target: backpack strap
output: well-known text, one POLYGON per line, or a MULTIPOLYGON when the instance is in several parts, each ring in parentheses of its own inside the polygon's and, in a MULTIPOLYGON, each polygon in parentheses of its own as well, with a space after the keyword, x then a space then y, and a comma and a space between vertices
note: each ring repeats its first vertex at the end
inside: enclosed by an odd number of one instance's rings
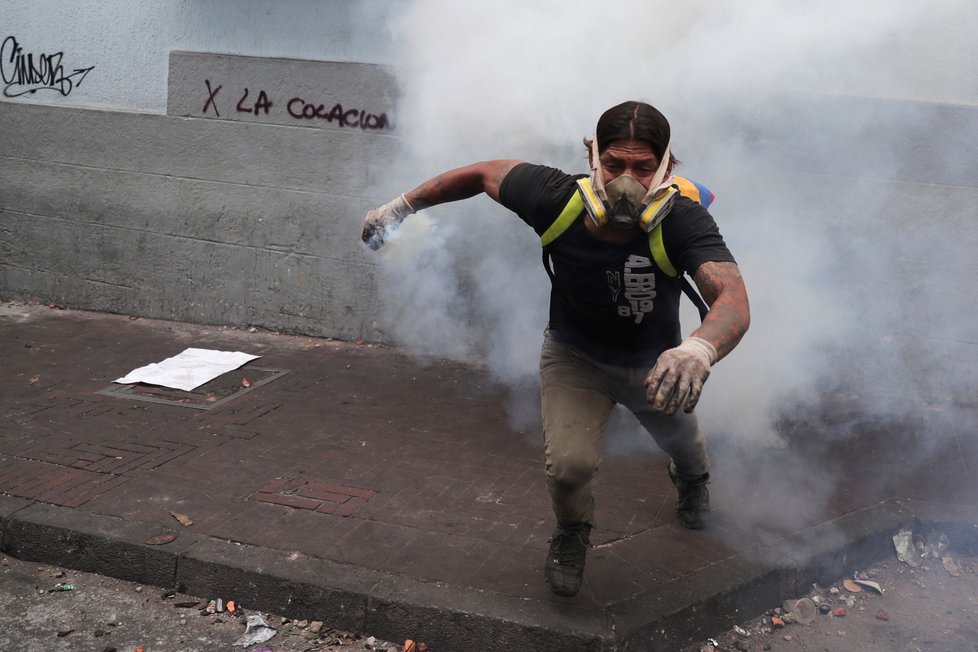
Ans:
POLYGON ((571 197, 556 219, 541 236, 541 246, 546 247, 567 230, 574 222, 584 209, 584 202, 579 189, 571 197))

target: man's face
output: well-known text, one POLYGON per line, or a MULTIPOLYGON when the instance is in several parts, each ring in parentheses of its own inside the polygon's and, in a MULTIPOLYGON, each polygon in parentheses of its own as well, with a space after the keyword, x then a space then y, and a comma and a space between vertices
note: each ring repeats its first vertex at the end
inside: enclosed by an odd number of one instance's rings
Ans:
POLYGON ((647 142, 634 140, 616 140, 611 142, 600 156, 603 178, 605 184, 624 174, 629 174, 648 190, 659 164, 659 160, 647 142))

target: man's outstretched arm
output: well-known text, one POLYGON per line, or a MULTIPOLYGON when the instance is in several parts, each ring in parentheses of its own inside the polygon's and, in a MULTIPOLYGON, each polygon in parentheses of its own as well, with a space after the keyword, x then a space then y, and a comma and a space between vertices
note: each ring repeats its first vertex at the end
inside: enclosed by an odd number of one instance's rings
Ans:
POLYGON ((726 356, 740 341, 750 325, 750 312, 747 292, 737 264, 732 262, 706 262, 699 266, 693 276, 693 280, 710 309, 699 328, 691 335, 706 340, 716 349, 718 360, 726 356))
POLYGON ((438 204, 466 199, 485 192, 494 200, 499 202, 499 188, 503 179, 520 161, 507 159, 480 162, 447 171, 434 177, 382 206, 369 212, 365 218, 362 238, 373 250, 382 246, 386 232, 395 228, 407 215, 438 204))
POLYGON ((750 323, 749 303, 745 286, 736 264, 732 262, 707 262, 699 266, 692 277, 710 309, 700 326, 678 346, 662 353, 646 379, 649 402, 655 410, 671 415, 681 407, 687 412, 691 412, 698 402, 705 382, 710 374, 710 367, 733 350, 746 332, 750 323))

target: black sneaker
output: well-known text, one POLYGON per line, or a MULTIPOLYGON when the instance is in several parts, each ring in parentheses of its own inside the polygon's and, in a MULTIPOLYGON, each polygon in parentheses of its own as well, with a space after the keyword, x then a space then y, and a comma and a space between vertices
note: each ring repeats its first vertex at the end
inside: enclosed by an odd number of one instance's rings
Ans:
POLYGON ((585 523, 569 525, 558 524, 551 541, 545 566, 545 578, 552 592, 562 597, 571 597, 577 594, 582 582, 591 526, 585 523))
POLYGON ((681 524, 688 529, 704 529, 709 523, 710 517, 709 492, 706 485, 709 481, 709 472, 694 480, 689 481, 680 479, 677 474, 674 463, 670 462, 668 469, 669 477, 678 490, 678 499, 676 505, 677 515, 681 524))

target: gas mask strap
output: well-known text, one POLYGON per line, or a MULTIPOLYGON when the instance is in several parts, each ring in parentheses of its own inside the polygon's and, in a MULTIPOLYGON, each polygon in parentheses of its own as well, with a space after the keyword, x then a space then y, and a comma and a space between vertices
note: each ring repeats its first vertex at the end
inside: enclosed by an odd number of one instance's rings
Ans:
POLYGON ((670 141, 665 148, 658 167, 651 181, 642 203, 649 206, 653 199, 661 190, 670 186, 672 181, 672 176, 667 174, 671 158, 670 141))
POLYGON ((607 196, 604 185, 603 178, 603 172, 601 166, 599 152, 599 148, 596 136, 591 140, 591 154, 590 158, 591 176, 590 181, 594 191, 601 200, 607 201, 607 196))

